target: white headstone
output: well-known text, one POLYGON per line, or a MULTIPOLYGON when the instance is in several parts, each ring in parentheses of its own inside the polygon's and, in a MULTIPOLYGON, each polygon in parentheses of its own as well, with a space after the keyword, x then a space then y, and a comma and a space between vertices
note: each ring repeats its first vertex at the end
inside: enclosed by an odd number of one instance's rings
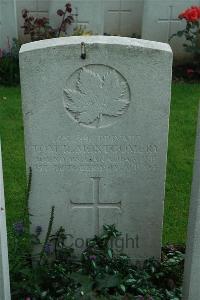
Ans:
POLYGON ((189 218, 187 240, 186 251, 185 268, 184 281, 183 296, 183 300, 200 300, 200 284, 199 280, 200 276, 200 111, 199 109, 198 127, 197 131, 196 146, 193 175, 193 180, 191 197, 190 206, 189 218))
MULTIPOLYGON (((162 0, 144 0, 143 24, 142 27, 142 38, 144 39, 162 42, 166 42, 167 43, 172 34, 176 33, 176 32, 185 28, 186 22, 183 20, 179 20, 178 16, 182 11, 189 7, 193 5, 200 5, 200 0, 166 0, 168 1, 162 0)), ((184 58, 188 58, 188 54, 182 46, 186 39, 177 37, 178 38, 173 38, 170 42, 175 58, 178 61, 184 58)))
POLYGON ((15 0, 0 0, 0 48, 8 48, 10 44, 11 46, 12 40, 13 38, 17 38, 17 26, 16 11, 15 0))
POLYGON ((10 294, 10 286, 9 273, 8 254, 7 239, 6 222, 5 207, 4 196, 3 175, 2 168, 1 147, 1 143, 0 146, 0 299, 3 300, 9 300, 11 299, 10 294))
MULTIPOLYGON (((73 28, 80 25, 86 27, 86 29, 93 32, 93 34, 103 34, 103 33, 111 35, 130 36, 134 34, 141 35, 141 29, 143 9, 143 0, 136 1, 128 0, 122 0, 71 0, 72 5, 74 17, 74 24, 70 27, 73 28)), ((67 1, 61 0, 50 0, 49 11, 50 22, 53 27, 57 27, 60 22, 61 18, 55 15, 58 8, 63 8, 67 1)))
POLYGON ((31 167, 33 171, 32 189, 30 197, 30 211, 33 231, 35 225, 42 225, 46 231, 51 208, 55 205, 55 227, 64 226, 68 234, 68 244, 78 248, 83 245, 82 240, 90 237, 99 232, 104 224, 115 224, 123 234, 123 251, 138 260, 153 256, 160 258, 167 149, 172 55, 170 47, 165 44, 127 38, 113 37, 93 36, 91 37, 73 37, 48 40, 23 45, 20 51, 21 81, 22 88, 27 168, 31 167), (82 42, 85 42, 86 59, 80 59, 82 42))
MULTIPOLYGON (((71 32, 73 27, 74 28, 80 26, 84 27, 87 31, 92 31, 94 35, 95 34, 103 34, 104 24, 104 17, 103 0, 73 0, 69 2, 71 2, 73 11, 72 12, 74 16, 74 23, 70 27, 69 32, 71 32)), ((62 19, 61 17, 57 16, 57 13, 56 13, 58 9, 64 9, 65 7, 66 1, 64 0, 54 1, 56 0, 50 0, 49 7, 49 15, 50 23, 54 28, 58 27, 62 19)))
POLYGON ((133 36, 133 34, 141 35, 141 29, 143 10, 143 0, 135 1, 129 0, 123 1, 125 0, 104 0, 104 33, 112 35, 127 36, 133 36))

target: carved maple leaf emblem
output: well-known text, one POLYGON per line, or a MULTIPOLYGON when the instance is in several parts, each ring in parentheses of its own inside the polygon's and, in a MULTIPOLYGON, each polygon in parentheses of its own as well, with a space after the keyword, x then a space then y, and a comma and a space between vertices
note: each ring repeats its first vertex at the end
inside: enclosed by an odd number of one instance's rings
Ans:
POLYGON ((100 123, 102 116, 107 116, 116 117, 122 115, 125 111, 129 103, 129 94, 127 86, 125 80, 124 82, 120 81, 115 70, 108 71, 104 76, 100 76, 99 74, 85 68, 80 71, 76 85, 76 89, 70 89, 68 88, 64 89, 64 93, 65 97, 64 101, 64 105, 67 110, 72 113, 76 120, 80 123, 88 125, 95 122, 100 123))

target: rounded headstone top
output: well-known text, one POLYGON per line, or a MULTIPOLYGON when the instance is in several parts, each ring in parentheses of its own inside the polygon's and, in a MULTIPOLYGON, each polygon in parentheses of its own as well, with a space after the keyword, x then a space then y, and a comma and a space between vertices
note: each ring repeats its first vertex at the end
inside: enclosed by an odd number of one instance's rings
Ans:
POLYGON ((103 36, 97 35, 99 36, 76 36, 56 38, 32 42, 22 45, 21 49, 20 50, 20 54, 26 52, 31 51, 48 48, 51 47, 56 47, 68 45, 78 45, 82 43, 83 42, 86 44, 96 44, 119 45, 129 47, 144 48, 172 53, 171 47, 166 43, 162 43, 158 42, 132 38, 125 37, 111 36, 103 36))

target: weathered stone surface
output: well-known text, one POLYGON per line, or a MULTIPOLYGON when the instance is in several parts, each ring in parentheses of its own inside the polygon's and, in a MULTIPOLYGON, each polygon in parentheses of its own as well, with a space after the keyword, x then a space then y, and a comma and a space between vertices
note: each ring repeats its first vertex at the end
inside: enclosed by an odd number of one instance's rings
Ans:
POLYGON ((0 146, 0 299, 3 300, 9 300, 11 299, 10 294, 10 288, 9 273, 8 256, 7 237, 6 224, 5 207, 4 196, 3 175, 2 168, 1 147, 1 143, 0 146))
POLYGON ((47 40, 23 45, 20 52, 20 58, 27 168, 32 167, 33 173, 32 188, 29 205, 32 218, 32 231, 36 225, 41 225, 46 231, 51 208, 55 204, 55 215, 54 230, 63 225, 68 233, 67 244, 74 246, 78 250, 84 245, 83 241, 99 232, 103 224, 116 224, 118 229, 123 232, 123 240, 118 241, 118 247, 135 259, 142 260, 150 256, 160 257, 161 242, 167 147, 172 55, 170 47, 165 44, 125 38, 93 36, 94 37, 75 37, 47 40), (86 45, 86 59, 80 59, 82 41, 86 45))
POLYGON ((187 240, 186 254, 185 265, 184 284, 183 293, 183 300, 200 300, 200 286, 199 282, 200 272, 200 234, 199 236, 200 228, 200 112, 199 110, 198 126, 196 142, 196 149, 194 166, 193 175, 193 180, 191 197, 189 218, 187 240))

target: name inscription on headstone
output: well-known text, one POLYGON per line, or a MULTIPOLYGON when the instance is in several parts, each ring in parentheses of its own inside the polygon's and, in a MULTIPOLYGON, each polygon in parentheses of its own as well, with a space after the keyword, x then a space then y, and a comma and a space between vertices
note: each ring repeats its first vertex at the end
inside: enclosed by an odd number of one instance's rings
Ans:
POLYGON ((32 154, 32 166, 42 171, 52 168, 56 171, 61 171, 65 169, 84 172, 109 170, 114 171, 121 170, 122 168, 126 170, 134 170, 149 169, 153 171, 156 169, 157 153, 159 150, 157 145, 153 144, 144 144, 140 136, 95 136, 73 137, 67 136, 69 137, 59 137, 58 142, 47 145, 33 145, 29 146, 29 150, 32 154), (60 140, 67 141, 62 143, 61 144, 60 140))

